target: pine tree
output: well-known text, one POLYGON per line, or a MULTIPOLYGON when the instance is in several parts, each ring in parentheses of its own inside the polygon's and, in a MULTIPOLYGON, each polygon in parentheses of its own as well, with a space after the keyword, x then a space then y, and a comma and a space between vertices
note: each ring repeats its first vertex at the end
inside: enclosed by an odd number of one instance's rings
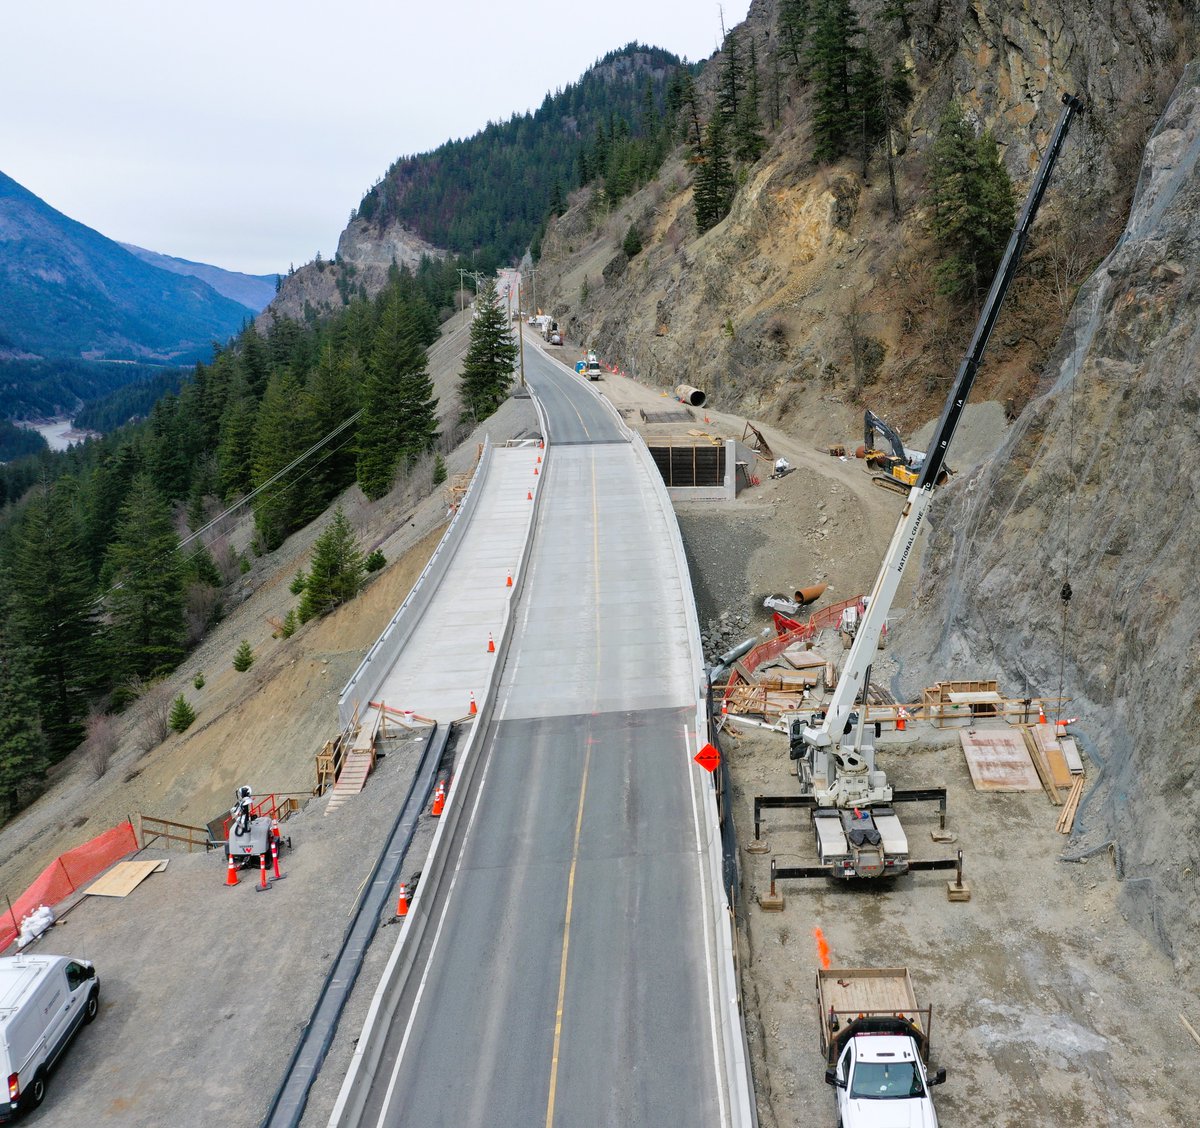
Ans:
POLYGON ((30 499, 14 541, 9 585, 13 597, 12 636, 28 655, 27 666, 46 725, 49 750, 57 759, 76 746, 83 737, 82 719, 86 716, 88 691, 98 688, 95 665, 94 589, 76 513, 78 494, 72 479, 61 479, 51 490, 43 489, 30 499))
POLYGON ((195 720, 195 712, 182 693, 172 703, 168 722, 172 730, 177 733, 183 733, 195 720))
POLYGON ((384 310, 368 367, 363 394, 363 415, 359 422, 357 474, 359 484, 368 499, 374 500, 384 495, 391 487, 397 467, 430 449, 436 440, 436 400, 426 368, 427 359, 420 340, 420 325, 409 306, 398 299, 392 299, 384 310))
POLYGON ((761 131, 760 91, 759 86, 757 50, 752 36, 747 51, 746 88, 741 100, 734 134, 734 156, 741 162, 752 163, 758 160, 766 150, 766 142, 761 131))
POLYGON ((29 789, 45 778, 48 762, 36 698, 36 690, 27 665, 28 655, 5 630, 0 636, 0 800, 8 817, 15 815, 22 805, 22 800, 29 789))
POLYGON ((740 44, 735 30, 731 30, 726 35, 722 51, 723 57, 717 93, 717 104, 726 122, 739 122, 739 107, 745 83, 744 67, 741 56, 740 44))
POLYGON ((794 75, 798 76, 802 75, 805 44, 809 18, 809 0, 781 0, 779 15, 779 30, 780 44, 779 53, 790 67, 794 75))
POLYGON ((461 396, 464 409, 476 423, 492 415, 507 397, 511 386, 518 348, 505 312, 500 303, 493 281, 487 280, 477 295, 475 316, 470 328, 470 342, 466 352, 460 377, 461 396))
POLYGON ((236 651, 232 661, 232 666, 238 673, 245 672, 252 666, 255 660, 255 656, 248 640, 243 639, 236 651))
MULTIPOLYGON (((302 415, 302 385, 289 368, 281 368, 272 373, 257 414, 253 447, 254 459, 252 483, 255 488, 262 487, 312 445, 317 437, 310 428, 312 420, 302 415)), ((267 549, 275 549, 300 523, 308 481, 298 487, 298 470, 293 472, 266 488, 254 500, 255 524, 267 549)))
POLYGON ((722 220, 731 208, 735 185, 731 162, 728 150, 726 122, 719 109, 714 109, 706 128, 703 154, 695 179, 695 201, 697 228, 701 233, 710 229, 722 220))
POLYGON ((849 150, 857 125, 852 99, 852 76, 857 60, 858 51, 853 40, 862 32, 848 0, 819 0, 813 11, 813 25, 806 57, 806 61, 813 86, 813 115, 814 159, 819 163, 831 162, 849 150))
POLYGON ((312 562, 299 607, 299 620, 305 622, 317 616, 327 614, 356 595, 362 584, 364 559, 353 529, 339 506, 331 522, 314 543, 312 562))
POLYGON ((930 170, 934 208, 932 231, 945 258, 937 269, 940 291, 956 299, 978 299, 988 286, 1006 246, 1014 220, 1016 206, 1011 181, 1000 160, 997 145, 988 132, 977 139, 957 103, 951 102, 939 123, 938 135, 932 147, 930 170))
POLYGON ((173 669, 184 654, 184 577, 170 512, 147 474, 137 475, 121 512, 115 539, 108 549, 104 574, 111 589, 107 600, 111 621, 109 635, 111 667, 126 676, 152 677, 173 669))

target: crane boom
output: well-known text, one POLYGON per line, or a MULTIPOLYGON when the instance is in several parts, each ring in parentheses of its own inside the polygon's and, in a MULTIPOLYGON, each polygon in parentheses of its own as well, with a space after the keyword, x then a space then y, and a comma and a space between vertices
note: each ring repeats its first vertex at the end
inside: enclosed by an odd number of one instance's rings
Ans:
POLYGON ((1062 111, 987 296, 970 345, 942 411, 917 481, 910 491, 866 607, 859 622, 847 660, 824 716, 803 727, 791 753, 802 762, 801 782, 821 804, 843 806, 891 801, 892 792, 884 774, 875 770, 873 736, 853 714, 855 700, 866 693, 872 659, 930 503, 949 447, 1060 151, 1074 115, 1084 108, 1080 98, 1064 93, 1062 111))

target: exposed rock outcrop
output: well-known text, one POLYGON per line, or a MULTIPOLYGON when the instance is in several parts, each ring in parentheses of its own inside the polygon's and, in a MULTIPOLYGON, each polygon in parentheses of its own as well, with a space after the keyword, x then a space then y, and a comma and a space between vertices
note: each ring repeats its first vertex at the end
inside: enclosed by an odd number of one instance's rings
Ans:
POLYGON ((1200 352, 1196 315, 1200 276, 1200 64, 1189 65, 1145 152, 1139 187, 1124 236, 1080 292, 1040 396, 1023 413, 1000 452, 971 479, 948 488, 935 505, 931 538, 914 610, 895 637, 896 650, 910 657, 903 679, 909 692, 951 667, 965 676, 1001 671, 1010 688, 1055 696, 1063 663, 1062 689, 1101 770, 1080 811, 1081 850, 1113 841, 1128 915, 1158 938, 1183 970, 1196 971, 1200 815, 1194 805, 1200 745, 1194 718, 1200 692, 1200 595, 1195 559, 1200 537, 1200 470, 1194 462, 1200 394, 1194 377, 1200 352), (1074 593, 1063 636, 1060 587, 1068 578, 1074 593))

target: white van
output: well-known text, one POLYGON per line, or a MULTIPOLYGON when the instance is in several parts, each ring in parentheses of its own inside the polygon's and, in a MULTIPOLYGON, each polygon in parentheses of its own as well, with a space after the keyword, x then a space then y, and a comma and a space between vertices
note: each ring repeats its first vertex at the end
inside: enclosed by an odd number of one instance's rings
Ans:
POLYGON ((91 961, 52 955, 22 955, 0 959, 0 1078, 7 1086, 0 1094, 0 1122, 37 1107, 44 1099, 48 1074, 81 1025, 93 1021, 98 1009, 99 982, 91 961))

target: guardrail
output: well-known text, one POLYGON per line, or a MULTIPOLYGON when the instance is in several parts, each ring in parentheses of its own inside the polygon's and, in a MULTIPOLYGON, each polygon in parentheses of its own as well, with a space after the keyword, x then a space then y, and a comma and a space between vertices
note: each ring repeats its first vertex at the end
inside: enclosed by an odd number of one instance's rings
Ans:
MULTIPOLYGON (((360 1124, 366 1099, 379 1064, 391 1022, 406 987, 431 917, 433 901, 440 888, 450 853, 448 846, 459 824, 480 760, 480 748, 494 708, 495 691, 503 668, 502 656, 508 651, 515 623, 513 610, 523 590, 533 541, 532 535, 548 475, 553 473, 553 459, 543 460, 542 482, 534 497, 525 545, 514 579, 514 587, 505 612, 504 622, 497 639, 497 655, 488 684, 477 699, 479 710, 459 760, 417 889, 369 1008, 352 1060, 328 1123, 330 1128, 353 1128, 360 1124)), ((539 401, 533 400, 544 436, 547 423, 539 401)))
POLYGON ((356 712, 374 697, 384 678, 425 613, 464 536, 490 466, 493 448, 489 438, 485 444, 470 485, 438 546, 403 603, 341 692, 338 703, 340 723, 345 729, 356 712))

